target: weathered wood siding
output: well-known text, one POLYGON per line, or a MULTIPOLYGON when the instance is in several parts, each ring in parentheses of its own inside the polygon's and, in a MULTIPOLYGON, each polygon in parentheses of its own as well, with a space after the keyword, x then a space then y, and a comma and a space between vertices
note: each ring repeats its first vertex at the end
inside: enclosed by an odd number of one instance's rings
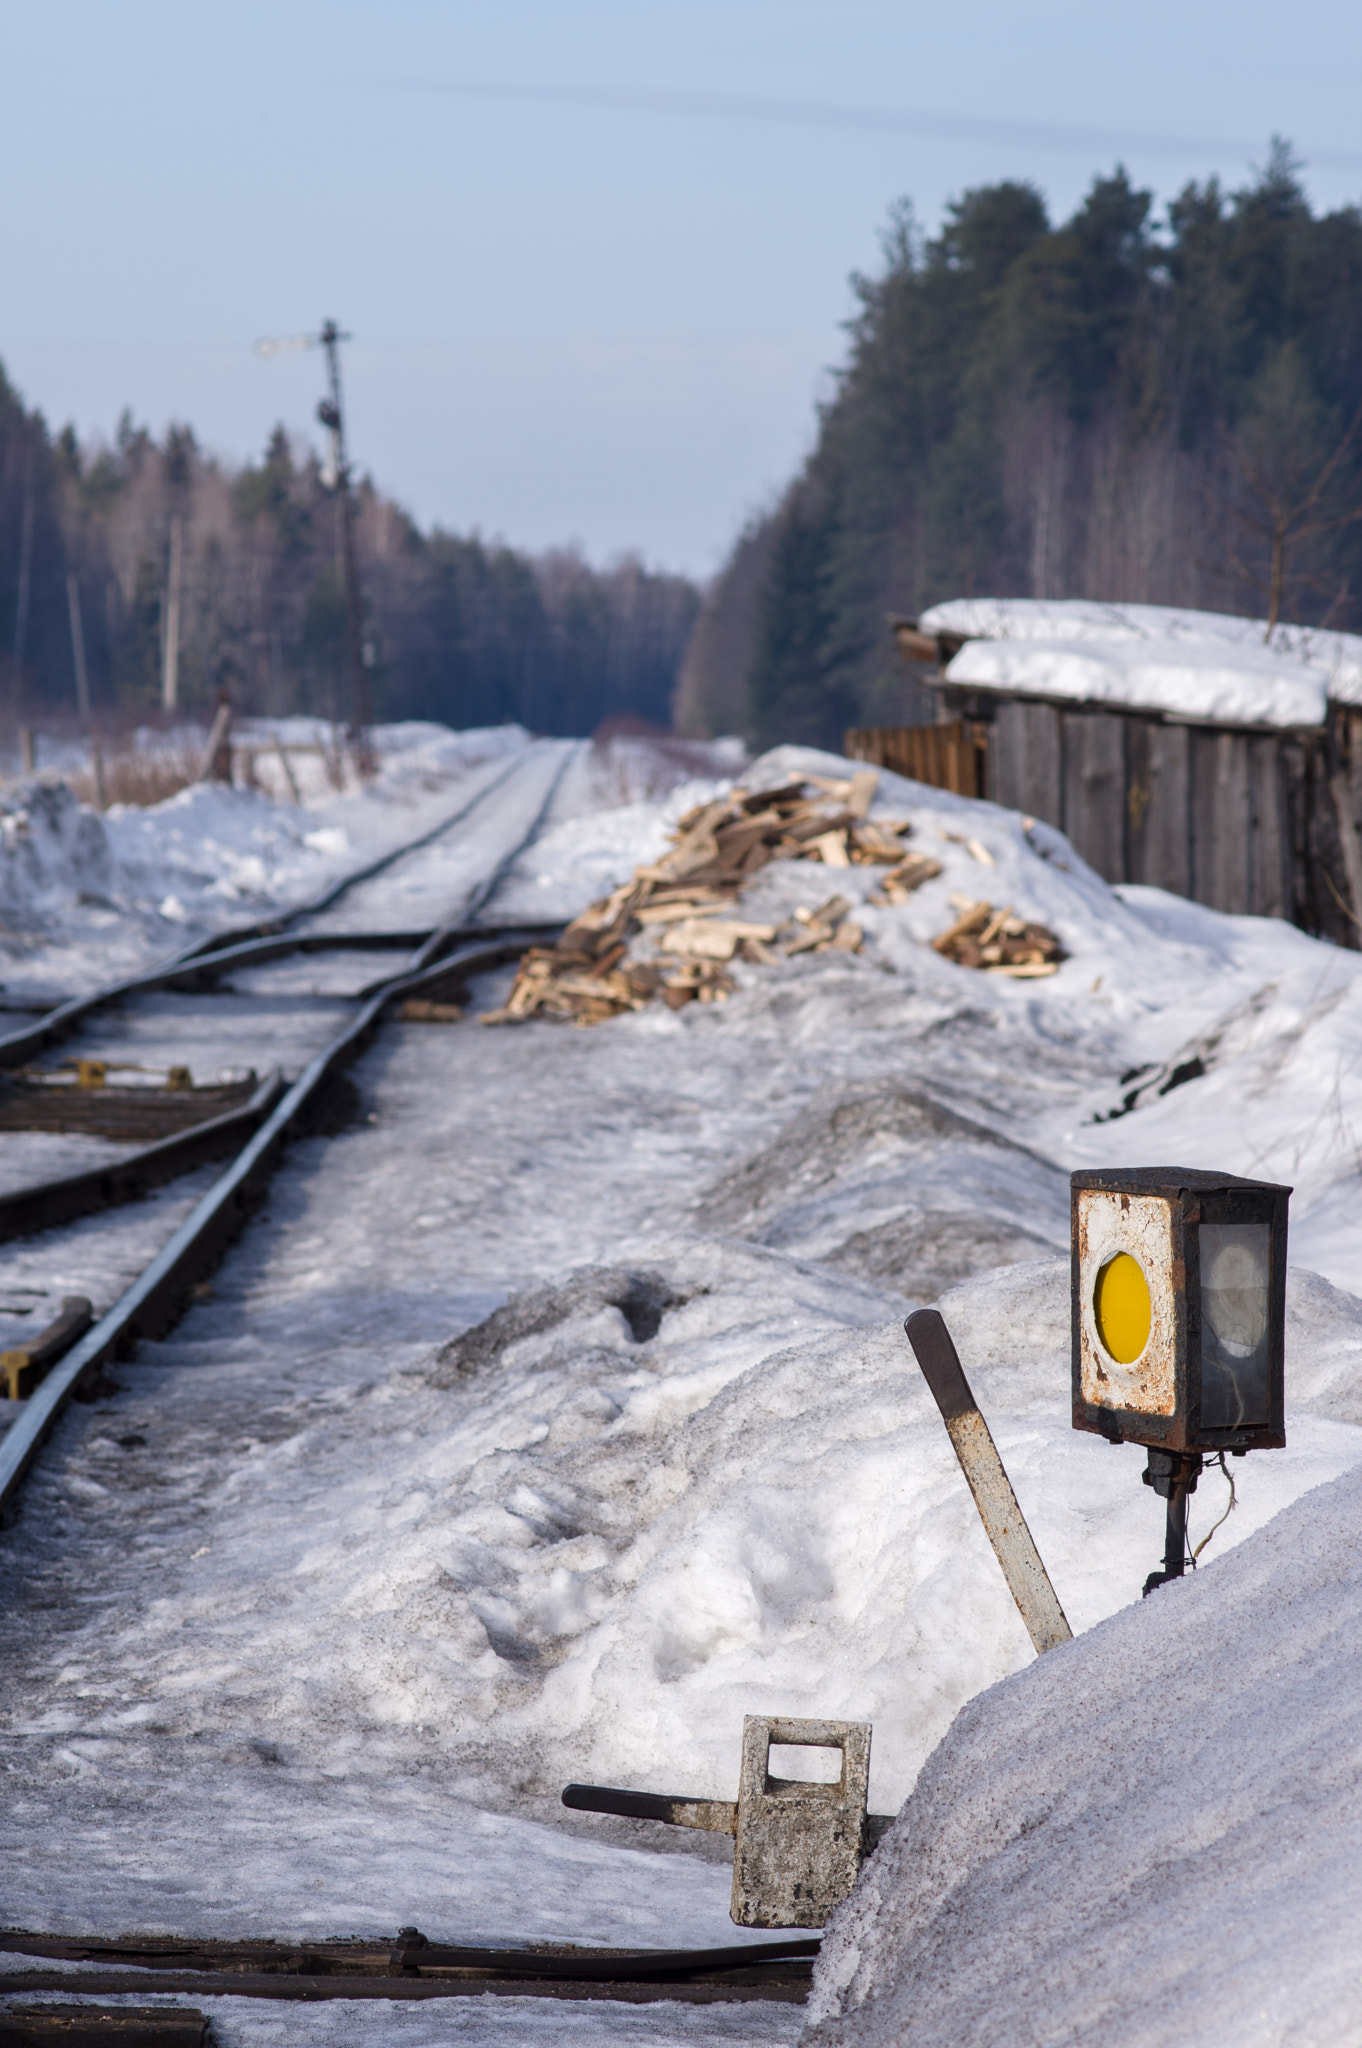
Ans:
POLYGON ((988 729, 986 785, 991 800, 1051 821, 1063 808, 1063 747, 1061 715, 1054 705, 1021 699, 1002 700, 995 720, 988 729))
POLYGON ((1248 737, 1250 799, 1252 810, 1252 832, 1249 885, 1250 907, 1255 914, 1278 917, 1291 915, 1290 844, 1285 810, 1282 765, 1279 743, 1270 735, 1248 737))
POLYGON ((997 696, 991 707, 983 694, 945 691, 946 700, 987 725, 987 793, 992 799, 1059 826, 1083 858, 1107 880, 1157 886, 1229 913, 1288 917, 1310 932, 1353 947, 1362 939, 1362 905, 1353 906, 1336 802, 1339 794, 1362 834, 1362 712, 1334 706, 1327 729, 1276 732, 1167 722, 1153 714, 997 696))
POLYGON ((1126 778, 1125 797, 1127 880, 1190 896, 1192 883, 1189 819, 1189 733, 1186 727, 1139 719, 1126 719, 1126 778))
POLYGON ((994 800, 1043 818, 1065 832, 1082 858, 1108 881, 1141 883, 1166 889, 1230 913, 1291 915, 1291 847, 1283 784, 1282 749, 1294 736, 1175 724, 1137 713, 1004 698, 989 728, 988 793, 994 800))
POLYGON ((1107 712, 1064 712, 1062 719, 1062 827, 1084 859, 1110 882, 1126 881, 1125 825, 1126 817, 1125 719, 1107 712))
POLYGON ((1362 710, 1334 706, 1327 729, 1272 732, 1169 722, 1150 714, 947 688, 942 699, 961 715, 950 724, 848 733, 847 752, 957 793, 981 796, 1059 827, 1083 859, 1108 881, 1153 885, 1228 913, 1287 917, 1310 932, 1356 948, 1362 935, 1362 904, 1353 904, 1338 802, 1362 834, 1362 710))

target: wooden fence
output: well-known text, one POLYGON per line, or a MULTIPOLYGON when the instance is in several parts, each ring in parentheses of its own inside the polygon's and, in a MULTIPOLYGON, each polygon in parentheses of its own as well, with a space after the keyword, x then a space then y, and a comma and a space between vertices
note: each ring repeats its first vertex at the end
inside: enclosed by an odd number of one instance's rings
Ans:
POLYGON ((970 721, 958 720, 950 723, 886 728, 851 729, 844 736, 844 750, 848 757, 886 768, 905 777, 968 797, 983 797, 986 792, 987 728, 970 721))

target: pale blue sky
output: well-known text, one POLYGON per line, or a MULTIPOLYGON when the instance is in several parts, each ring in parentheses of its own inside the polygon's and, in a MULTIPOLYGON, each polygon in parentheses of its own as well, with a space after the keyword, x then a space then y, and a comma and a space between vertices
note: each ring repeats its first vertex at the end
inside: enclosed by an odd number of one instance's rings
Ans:
POLYGON ((388 0, 0 1, 4 114, 0 119, 0 358, 28 400, 88 433, 110 432, 123 404, 155 427, 187 418, 207 445, 235 458, 259 450, 276 418, 307 434, 321 366, 311 357, 257 360, 253 339, 302 330, 334 312, 356 335, 346 366, 355 457, 419 517, 537 547, 576 539, 596 560, 633 547, 655 562, 707 574, 746 517, 776 493, 811 440, 815 402, 842 350, 851 269, 873 267, 889 204, 907 194, 930 229, 951 194, 1007 175, 1033 178, 1059 216, 1119 157, 1164 199, 1191 176, 1241 181, 1276 129, 1297 145, 1317 207, 1362 194, 1362 9, 1328 0, 1150 0, 1142 7, 994 0, 654 0, 388 0))

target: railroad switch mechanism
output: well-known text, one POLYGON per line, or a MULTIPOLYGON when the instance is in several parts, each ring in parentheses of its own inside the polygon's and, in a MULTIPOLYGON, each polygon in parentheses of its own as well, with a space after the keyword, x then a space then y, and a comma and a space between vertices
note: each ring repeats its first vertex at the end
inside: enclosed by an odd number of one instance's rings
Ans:
POLYGON ((731 1917, 737 1925, 773 1928, 822 1926, 855 1885, 862 1861, 873 1849, 893 1818, 866 1812, 871 1736, 870 1724, 748 1715, 744 1723, 738 1800, 731 1802, 572 1784, 563 1789, 563 1805, 578 1810, 611 1813, 732 1835, 735 1839, 731 1917), (842 1768, 835 1783, 818 1783, 772 1776, 769 1756, 773 1746, 807 1747, 840 1751, 842 1768))

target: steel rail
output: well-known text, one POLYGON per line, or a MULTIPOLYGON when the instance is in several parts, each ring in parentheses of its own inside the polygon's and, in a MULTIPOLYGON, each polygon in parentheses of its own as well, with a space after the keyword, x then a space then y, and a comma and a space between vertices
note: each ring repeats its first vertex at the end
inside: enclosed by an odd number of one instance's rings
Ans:
MULTIPOLYGON (((820 1942, 804 1936, 699 1950, 474 1947, 432 1943, 414 1929, 403 1929, 395 1947, 366 1943, 272 1944, 152 1940, 82 1941, 14 1932, 0 1933, 0 1951, 112 1968, 0 1970, 0 1994, 183 1995, 298 2001, 411 2000, 492 1995, 642 2003, 664 2000, 706 2004, 757 2001, 804 2003, 820 1942)), ((359 1011, 288 1087, 271 1075, 245 1106, 149 1148, 117 1165, 27 1193, 75 1202, 80 1187, 110 1186, 119 1174, 170 1177, 194 1149, 223 1141, 250 1119, 260 1127, 130 1287, 40 1383, 0 1445, 0 1513, 6 1509, 71 1397, 96 1382, 104 1364, 174 1325, 197 1282, 211 1270, 256 1207, 291 1135, 327 1084, 369 1045, 387 1008, 413 989, 492 968, 556 927, 470 925, 543 827, 571 758, 557 770, 527 832, 471 894, 456 918, 425 935, 311 934, 278 948, 279 933, 221 949, 229 957, 202 961, 219 972, 291 950, 370 949, 419 937, 422 941, 409 967, 359 992, 359 1011)), ((120 985, 118 993, 167 984, 193 957, 184 956, 167 970, 120 985)), ((369 875, 434 834, 365 870, 369 875)), ((87 2008, 73 2003, 57 2010, 75 2019, 87 2008)), ((6 1233, 4 1199, 0 1199, 0 1237, 6 1233)))
MULTIPOLYGON (((105 1973, 46 1970, 0 1972, 0 1996, 14 1997, 37 1993, 86 1993, 104 1998, 112 1994, 264 1999, 282 2002, 406 2001, 494 1996, 651 2004, 662 2001, 700 2004, 755 2002, 805 2003, 812 1975, 811 1964, 775 1964, 754 1972, 746 1982, 736 1974, 659 1979, 530 1977, 491 1971, 441 1977, 406 1976, 347 1977, 242 1973, 225 1977, 216 1973, 154 1972, 123 1968, 105 1973)), ((76 2017, 85 2009, 74 2003, 58 2009, 76 2017)))
POLYGON ((449 1945, 430 1942, 415 1929, 403 1929, 394 1944, 370 1939, 299 1942, 202 1940, 155 1937, 95 1940, 7 1931, 0 1938, 0 1953, 87 1965, 81 1973, 49 1981, 48 1972, 0 1973, 0 1991, 59 1988, 106 1993, 112 1989, 285 1999, 422 1998, 499 1992, 505 1995, 704 2002, 762 1999, 803 2002, 820 1948, 820 1938, 799 1935, 706 1949, 624 1949, 563 1944, 521 1947, 449 1945))
POLYGON ((464 924, 470 909, 480 908, 539 833, 573 755, 565 756, 525 833, 460 907, 459 913, 422 945, 407 969, 360 992, 358 1013, 308 1063, 229 1166, 109 1311, 39 1384, 0 1443, 0 1515, 4 1514, 51 1430, 78 1388, 95 1386, 106 1362, 171 1329, 187 1305, 192 1288, 215 1266, 259 1202, 290 1135, 326 1085, 367 1047, 387 1006, 414 989, 463 971, 485 971, 532 943, 527 935, 518 948, 503 931, 486 943, 435 955, 464 924))
POLYGON ((254 939, 269 939, 305 917, 320 915, 353 888, 428 845, 468 817, 483 802, 501 788, 524 763, 519 755, 497 776, 436 826, 329 885, 320 895, 275 916, 200 939, 157 966, 109 983, 83 996, 71 998, 25 1029, 0 1036, 0 1069, 16 1066, 65 1038, 83 1017, 125 996, 173 984, 177 974, 205 956, 254 939))
POLYGON ((508 852, 486 878, 476 886, 461 906, 457 919, 446 920, 421 947, 411 965, 413 972, 419 972, 441 956, 454 941, 461 924, 471 923, 490 900, 527 849, 538 838, 575 754, 567 752, 562 760, 526 834, 519 843, 508 852))
POLYGON ((285 934, 260 937, 188 959, 178 960, 138 978, 135 993, 147 993, 166 988, 192 993, 207 990, 225 974, 242 967, 265 965, 295 953, 310 954, 350 951, 403 951, 422 947, 444 930, 450 943, 480 937, 500 929, 517 931, 561 929, 559 924, 530 927, 522 920, 504 926, 462 924, 399 932, 370 931, 285 934))

